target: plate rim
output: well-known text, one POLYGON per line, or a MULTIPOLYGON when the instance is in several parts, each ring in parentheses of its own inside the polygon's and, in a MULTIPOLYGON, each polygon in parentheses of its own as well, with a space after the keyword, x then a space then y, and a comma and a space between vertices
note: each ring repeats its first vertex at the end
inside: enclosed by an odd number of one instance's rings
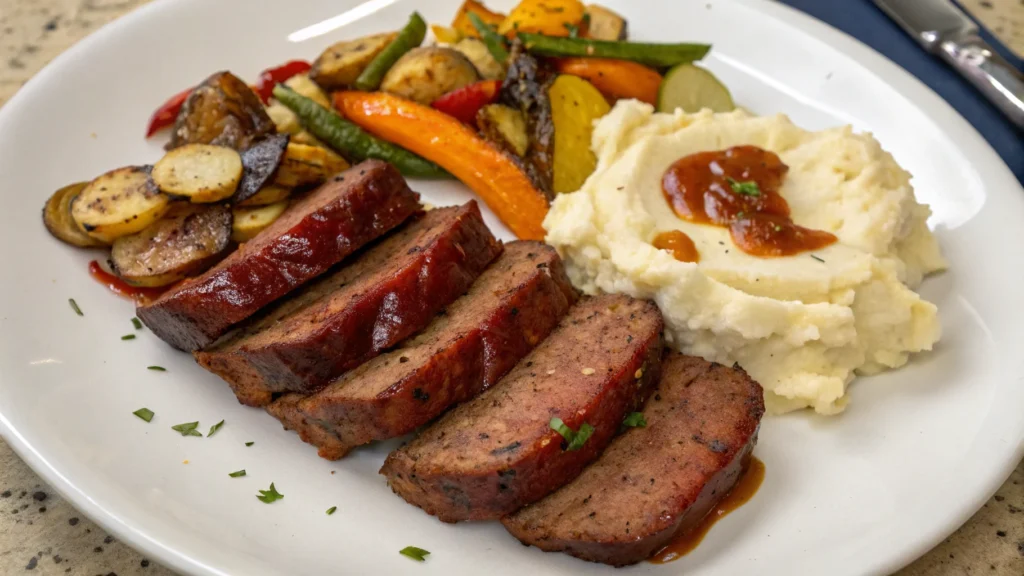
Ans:
MULTIPOLYGON (((735 0, 746 6, 832 47, 902 95, 912 100, 914 106, 946 135, 962 143, 960 150, 964 157, 984 165, 985 182, 1005 180, 1024 190, 1005 162, 973 126, 945 100, 919 79, 882 54, 847 33, 790 6, 769 0, 735 0)), ((83 514, 139 551, 148 554, 165 566, 184 573, 225 576, 229 573, 207 564, 187 551, 167 546, 148 534, 146 530, 127 521, 95 501, 62 473, 30 444, 0 410, 0 435, 25 463, 83 514)), ((893 548, 891 553, 869 565, 874 573, 892 573, 922 556, 959 528, 991 498, 1024 458, 1024 435, 1006 454, 1005 460, 994 467, 985 491, 947 506, 946 522, 925 527, 893 548)), ((123 28, 130 28, 138 21, 144 21, 175 4, 172 0, 154 0, 102 26, 61 53, 31 77, 0 110, 0 126, 23 109, 49 77, 123 28)))

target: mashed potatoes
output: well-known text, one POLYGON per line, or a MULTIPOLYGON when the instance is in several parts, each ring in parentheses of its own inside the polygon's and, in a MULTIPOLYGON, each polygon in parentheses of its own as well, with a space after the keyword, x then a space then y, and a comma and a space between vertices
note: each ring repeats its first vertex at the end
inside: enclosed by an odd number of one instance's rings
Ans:
POLYGON ((651 107, 634 101, 622 101, 597 124, 592 142, 599 166, 579 192, 559 195, 544 223, 548 241, 565 257, 572 281, 586 292, 621 292, 656 300, 666 317, 668 339, 683 351, 727 364, 737 362, 764 386, 767 406, 774 414, 810 406, 823 415, 838 413, 845 407, 845 389, 856 373, 869 374, 904 365, 911 353, 930 349, 941 334, 936 308, 913 291, 925 275, 946 267, 935 240, 926 225, 929 208, 916 202, 908 175, 870 135, 853 133, 849 127, 813 132, 802 130, 783 116, 757 117, 742 111, 720 114, 655 114, 651 107), (789 169, 780 191, 790 205, 793 220, 800 225, 833 233, 840 241, 822 250, 779 258, 756 258, 736 249, 726 228, 691 223, 678 218, 662 196, 661 179, 668 166, 685 155, 746 144, 776 152, 789 169), (693 239, 702 257, 699 264, 681 262, 650 244, 659 231, 681 230, 693 239))

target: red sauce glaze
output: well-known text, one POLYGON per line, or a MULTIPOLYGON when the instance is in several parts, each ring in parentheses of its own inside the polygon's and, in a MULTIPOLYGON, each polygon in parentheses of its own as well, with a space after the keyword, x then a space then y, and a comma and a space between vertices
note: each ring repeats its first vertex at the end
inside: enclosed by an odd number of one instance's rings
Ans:
POLYGON ((677 537, 651 557, 648 562, 656 564, 664 564, 678 559, 695 549, 717 521, 749 501, 756 493, 763 482, 765 475, 765 464, 755 457, 751 457, 747 470, 725 498, 720 501, 704 518, 695 528, 677 537))
POLYGON ((700 259, 700 255, 692 239, 682 231, 676 230, 671 230, 657 235, 653 241, 653 246, 658 249, 667 251, 672 254, 675 259, 684 262, 698 263, 700 259))
POLYGON ((692 222, 729 227, 734 243, 747 254, 764 257, 785 256, 822 248, 835 242, 837 238, 828 232, 812 230, 798 226, 791 220, 789 205, 779 192, 788 168, 775 153, 753 146, 737 146, 725 150, 696 153, 677 160, 662 177, 663 196, 679 217, 692 222))
POLYGON ((89 274, 96 280, 107 287, 110 291, 120 296, 132 299, 138 302, 145 302, 158 296, 168 287, 152 288, 137 287, 129 284, 119 277, 104 270, 100 264, 95 260, 90 262, 89 267, 89 274))

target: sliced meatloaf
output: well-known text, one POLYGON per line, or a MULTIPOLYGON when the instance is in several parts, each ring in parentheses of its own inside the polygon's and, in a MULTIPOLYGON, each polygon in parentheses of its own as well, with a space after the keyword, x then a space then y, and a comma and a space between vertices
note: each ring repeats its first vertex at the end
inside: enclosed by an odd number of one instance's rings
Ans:
POLYGON ((208 346, 234 325, 252 316, 262 308, 322 273, 360 248, 399 225, 420 209, 418 195, 410 190, 400 173, 389 164, 378 161, 366 161, 338 175, 291 207, 269 227, 205 273, 175 286, 150 303, 138 306, 137 315, 155 334, 176 348, 191 351, 208 346))
POLYGON ((642 403, 658 376, 661 358, 663 319, 654 303, 616 294, 585 299, 572 308, 553 333, 498 383, 474 399, 455 408, 409 444, 390 454, 381 471, 397 494, 444 521, 496 519, 540 499, 575 478, 608 445, 626 415, 642 403), (560 418, 572 431, 582 431, 585 423, 594 430, 581 446, 571 445, 553 427, 552 418, 560 418))
POLYGON ((755 444, 764 409, 762 388, 742 371, 673 352, 664 362, 659 388, 644 408, 645 428, 631 428, 614 440, 605 453, 574 481, 540 501, 502 519, 503 524, 519 540, 547 551, 562 551, 582 559, 619 566, 636 563, 649 557, 674 537, 691 529, 726 495, 744 472, 755 444))
POLYGON ((289 393, 266 408, 289 429, 297 430, 303 440, 318 447, 320 456, 333 460, 342 457, 354 446, 406 434, 431 421, 452 405, 468 400, 496 382, 552 331, 577 298, 555 249, 540 242, 522 241, 506 245, 504 253, 478 278, 468 293, 454 302, 423 331, 394 350, 380 356, 347 373, 321 391, 309 396, 289 393))
POLYGON ((312 392, 425 327, 436 314, 465 292, 484 269, 502 252, 502 246, 485 226, 475 201, 462 206, 436 209, 425 213, 333 274, 318 281, 196 356, 200 364, 228 381, 242 404, 267 406, 276 392, 312 392))

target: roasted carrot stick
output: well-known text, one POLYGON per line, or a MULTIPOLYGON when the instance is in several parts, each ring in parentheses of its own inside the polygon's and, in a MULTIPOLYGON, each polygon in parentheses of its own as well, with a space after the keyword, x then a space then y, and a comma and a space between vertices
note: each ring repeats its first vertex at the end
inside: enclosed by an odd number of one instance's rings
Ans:
POLYGON ((449 115, 420 104, 385 93, 345 91, 334 93, 334 106, 349 120, 369 132, 432 161, 444 168, 474 191, 520 239, 542 240, 546 234, 541 225, 548 209, 548 203, 543 193, 536 188, 521 168, 509 157, 478 136, 473 130, 449 115))
POLYGON ((661 75, 652 69, 634 62, 623 60, 599 58, 558 58, 555 64, 560 73, 582 77, 594 85, 603 94, 612 100, 633 98, 651 104, 656 104, 658 92, 662 79, 661 75))

